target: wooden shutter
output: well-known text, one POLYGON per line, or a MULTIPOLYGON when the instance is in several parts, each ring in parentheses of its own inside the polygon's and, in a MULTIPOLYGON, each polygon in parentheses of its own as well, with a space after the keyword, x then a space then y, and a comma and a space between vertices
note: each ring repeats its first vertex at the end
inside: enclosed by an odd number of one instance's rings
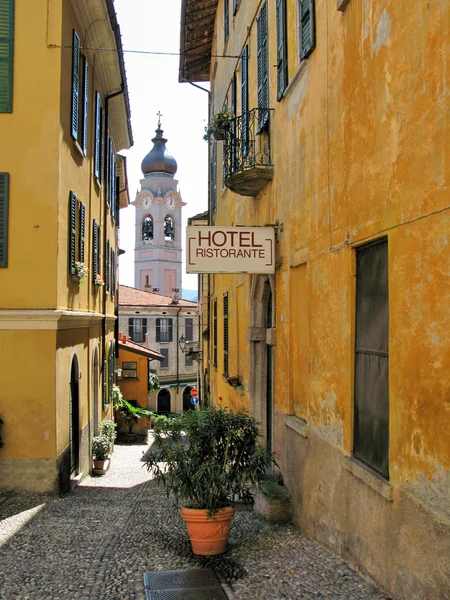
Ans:
POLYGON ((261 8, 257 22, 257 73, 258 95, 258 107, 259 111, 258 118, 258 132, 262 131, 268 122, 269 112, 268 113, 269 103, 269 91, 268 68, 268 29, 267 2, 265 2, 261 8))
POLYGON ((143 318, 142 321, 142 330, 143 340, 145 343, 145 337, 147 333, 147 318, 143 318))
POLYGON ((0 0, 0 112, 8 113, 12 113, 13 68, 14 34, 14 0, 0 0))
POLYGON ((160 342, 161 340, 161 320, 160 318, 156 318, 156 342, 160 342))
POLYGON ((315 41, 315 7, 314 0, 300 0, 300 26, 301 30, 300 34, 301 38, 301 58, 302 60, 308 57, 314 49, 316 44, 315 41))
POLYGON ((128 321, 128 336, 129 336, 131 340, 133 340, 134 332, 134 320, 133 318, 129 318, 128 321))
POLYGON ((228 38, 229 34, 229 1, 231 0, 224 0, 224 41, 226 42, 228 38))
POLYGON ((101 112, 100 99, 100 95, 96 90, 95 97, 95 125, 94 148, 94 175, 98 181, 100 179, 100 166, 101 144, 101 112))
POLYGON ((212 213, 215 213, 217 209, 217 142, 213 140, 212 152, 211 175, 211 201, 212 213))
POLYGON ((76 249, 76 219, 77 205, 76 196, 74 192, 70 191, 69 198, 69 263, 69 273, 73 276, 75 273, 76 249))
POLYGON ((224 364, 224 374, 228 377, 228 365, 229 367, 228 360, 228 295, 229 294, 225 293, 223 299, 223 342, 224 364))
POLYGON ((85 249, 85 231, 86 213, 86 209, 85 204, 80 202, 79 219, 79 261, 84 263, 85 249))
POLYGON ((120 225, 120 177, 116 175, 115 194, 115 214, 116 226, 119 227, 120 225))
POLYGON ((107 365, 106 348, 104 351, 103 367, 102 378, 102 396, 103 410, 106 410, 107 404, 107 365))
POLYGON ((116 269, 115 258, 115 254, 114 250, 111 249, 111 288, 112 294, 115 294, 116 284, 116 269))
POLYGON ((99 149, 100 147, 99 154, 99 184, 102 185, 103 180, 104 158, 104 145, 103 141, 104 137, 104 112, 102 107, 100 105, 100 134, 99 149))
POLYGON ((105 284, 106 286, 106 291, 109 292, 110 290, 110 244, 109 240, 107 240, 106 245, 106 258, 105 256, 106 262, 106 274, 105 272, 106 280, 105 284))
POLYGON ((171 342, 173 341, 173 323, 172 319, 168 319, 168 341, 171 342))
POLYGON ((114 220, 116 219, 116 204, 117 206, 116 199, 116 164, 114 154, 112 151, 111 156, 111 213, 114 220))
POLYGON ((248 110, 248 45, 246 45, 243 50, 241 58, 241 97, 242 119, 242 151, 243 157, 247 156, 249 148, 248 147, 248 123, 249 119, 248 110))
POLYGON ((92 228, 93 238, 92 236, 93 241, 92 266, 92 280, 95 285, 96 276, 99 274, 98 269, 99 254, 98 237, 98 227, 97 222, 94 218, 93 223, 93 230, 92 228))
POLYGON ((286 0, 276 0, 277 33, 277 100, 280 101, 287 86, 288 77, 287 64, 287 43, 286 20, 286 0))
MULTIPOLYGON (((236 122, 233 118, 231 129, 231 172, 234 173, 236 169, 236 122)), ((234 73, 232 78, 231 85, 231 110, 233 117, 236 115, 237 110, 236 106, 237 86, 237 82, 236 73, 234 73)))
POLYGON ((0 173, 0 268, 7 268, 8 264, 8 219, 9 197, 9 173, 0 173))
POLYGON ((217 344, 218 340, 217 323, 217 300, 215 297, 213 305, 213 365, 217 367, 217 344))
POLYGON ((233 0, 233 15, 236 15, 238 6, 238 0, 233 0))
POLYGON ((74 29, 73 31, 72 54, 72 91, 71 114, 71 136, 76 140, 78 140, 78 124, 79 102, 79 81, 80 59, 80 40, 78 35, 74 29))
POLYGON ((187 341, 192 341, 193 339, 193 318, 186 318, 185 321, 185 337, 187 341))
POLYGON ((114 347, 113 342, 109 342, 108 361, 108 402, 111 403, 112 401, 112 388, 114 381, 114 347))
POLYGON ((97 227, 97 231, 98 249, 98 257, 97 272, 102 275, 102 270, 101 251, 101 229, 98 225, 97 227))
POLYGON ((82 148, 84 156, 86 156, 87 152, 88 125, 88 63, 86 57, 83 56, 83 121, 83 125, 82 148))

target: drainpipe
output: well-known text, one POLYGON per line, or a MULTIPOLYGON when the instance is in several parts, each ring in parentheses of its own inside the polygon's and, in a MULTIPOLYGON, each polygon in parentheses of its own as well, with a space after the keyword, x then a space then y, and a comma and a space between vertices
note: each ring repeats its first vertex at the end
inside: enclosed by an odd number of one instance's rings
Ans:
POLYGON ((179 313, 181 312, 182 308, 183 307, 179 307, 177 313, 177 325, 176 329, 177 333, 176 340, 176 346, 177 352, 176 354, 177 358, 176 365, 177 391, 177 397, 179 393, 179 350, 180 352, 179 343, 179 313))

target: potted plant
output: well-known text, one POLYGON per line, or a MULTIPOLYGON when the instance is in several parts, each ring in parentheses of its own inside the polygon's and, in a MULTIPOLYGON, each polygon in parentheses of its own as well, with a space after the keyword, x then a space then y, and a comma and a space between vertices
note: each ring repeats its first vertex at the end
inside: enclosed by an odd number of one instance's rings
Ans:
POLYGON ((103 287, 105 284, 104 280, 101 274, 97 273, 95 274, 94 285, 97 287, 103 287))
POLYGON ((206 141, 210 141, 211 137, 215 137, 216 140, 221 140, 225 139, 226 133, 230 129, 233 117, 233 114, 228 110, 226 111, 220 111, 215 114, 211 119, 209 123, 205 128, 205 132, 203 137, 206 141))
POLYGON ((141 418, 147 417, 148 418, 151 413, 150 411, 139 406, 135 406, 128 401, 122 398, 122 404, 118 410, 119 413, 126 423, 128 428, 128 433, 126 434, 128 438, 135 437, 135 435, 132 430, 141 418))
POLYGON ((166 425, 167 421, 167 417, 164 415, 152 414, 151 419, 151 426, 155 433, 156 432, 161 432, 164 426, 166 425))
POLYGON ((80 284, 81 284, 85 281, 88 276, 89 272, 89 268, 82 262, 78 261, 75 261, 75 268, 74 272, 72 276, 74 280, 80 284))
POLYGON ((100 434, 108 438, 110 445, 110 452, 114 451, 113 450, 113 444, 116 437, 116 430, 117 424, 111 419, 104 419, 100 425, 100 434))
POLYGON ((253 496, 252 488, 266 473, 269 467, 276 464, 273 456, 257 442, 260 432, 254 418, 244 411, 233 412, 221 407, 209 407, 200 410, 188 411, 164 424, 161 432, 155 432, 153 445, 142 459, 148 469, 159 483, 165 486, 166 492, 183 505, 181 511, 190 535, 192 548, 195 554, 208 555, 220 554, 226 551, 231 521, 235 511, 234 504, 238 501, 251 501, 253 496))
POLYGON ((93 457, 94 471, 100 474, 104 474, 108 467, 109 459, 110 443, 110 439, 104 435, 93 436, 92 443, 92 453, 93 457))

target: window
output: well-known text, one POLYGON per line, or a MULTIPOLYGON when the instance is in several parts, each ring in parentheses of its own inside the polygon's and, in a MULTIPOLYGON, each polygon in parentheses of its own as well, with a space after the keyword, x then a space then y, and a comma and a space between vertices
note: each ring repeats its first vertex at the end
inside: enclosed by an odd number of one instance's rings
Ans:
POLYGON ((213 364, 216 368, 217 366, 217 343, 218 339, 217 328, 217 300, 215 297, 213 305, 213 364))
POLYGON ((173 323, 171 318, 156 318, 156 342, 173 342, 173 323))
POLYGON ((173 218, 169 215, 167 215, 164 220, 164 238, 166 241, 171 240, 169 241, 174 241, 175 239, 174 228, 174 222, 173 218))
POLYGON ((247 156, 249 150, 248 143, 248 123, 249 119, 248 112, 248 45, 246 45, 242 51, 241 62, 241 98, 242 120, 242 151, 243 157, 247 156))
POLYGON ((93 222, 92 237, 93 241, 92 266, 92 275, 94 286, 97 280, 97 276, 101 275, 100 246, 100 229, 96 220, 94 218, 93 222))
POLYGON ((116 363, 115 358, 115 349, 114 342, 111 341, 109 345, 108 358, 108 399, 110 404, 112 401, 112 390, 115 378, 116 363))
POLYGON ((110 249, 111 253, 111 258, 110 262, 111 266, 111 291, 112 295, 114 295, 116 290, 116 259, 114 250, 110 249))
POLYGON ((160 362, 160 367, 163 368, 168 368, 169 366, 169 349, 167 348, 160 348, 160 354, 164 356, 164 360, 160 362))
POLYGON ((75 262, 77 261, 84 262, 85 254, 85 232, 86 210, 84 203, 78 201, 74 192, 70 191, 69 196, 69 273, 74 276, 75 272, 75 262))
POLYGON ((225 43, 227 42, 229 35, 229 1, 231 0, 224 0, 224 39, 225 43))
MULTIPOLYGON (((236 154, 237 149, 236 144, 236 121, 233 119, 231 127, 231 173, 235 172, 237 159, 236 154)), ((237 110, 236 104, 237 98, 237 80, 236 73, 234 73, 231 82, 231 112, 234 118, 235 114, 236 116, 237 110)))
POLYGON ((288 80, 287 57, 287 42, 286 19, 286 0, 276 0, 277 39, 277 100, 280 101, 287 86, 288 80))
POLYGON ((257 21, 257 68, 258 116, 258 134, 262 131, 268 123, 269 117, 269 80, 268 57, 268 15, 267 2, 263 3, 257 21))
POLYGON ((315 5, 314 0, 299 0, 300 14, 300 36, 301 60, 305 59, 311 54, 315 47, 315 5))
POLYGON ((100 186, 102 183, 103 155, 103 110, 101 104, 101 99, 100 95, 96 90, 95 97, 95 121, 94 144, 94 175, 100 186))
POLYGON ((132 379, 132 378, 136 379, 137 377, 137 363, 135 362, 122 362, 122 379, 132 379))
POLYGON ((144 219, 142 227, 142 242, 145 244, 151 243, 153 239, 153 221, 152 217, 148 215, 144 219))
POLYGON ((80 53, 80 39, 75 30, 73 30, 72 53, 72 91, 71 114, 71 134, 74 140, 77 141, 84 155, 86 155, 87 147, 87 131, 88 109, 88 64, 86 58, 80 53))
POLYGON ((8 219, 9 197, 9 173, 0 173, 0 268, 7 268, 8 264, 8 219))
POLYGON ((228 294, 226 293, 223 298, 223 341, 224 363, 224 375, 228 377, 228 316, 228 294))
POLYGON ((193 365, 193 359, 188 357, 189 356, 185 354, 185 367, 189 367, 193 365))
POLYGON ((11 113, 12 111, 13 71, 14 30, 14 0, 0 0, 0 112, 7 113, 11 113))
POLYGON ((128 334, 132 341, 139 343, 145 342, 145 337, 147 333, 147 318, 128 318, 128 334))
POLYGON ((107 240, 106 245, 106 253, 105 257, 106 261, 105 270, 105 288, 107 293, 109 293, 111 286, 111 281, 110 274, 111 276, 110 261, 110 244, 109 240, 107 240))
POLYGON ((388 355, 389 339, 388 257, 388 244, 385 238, 360 247, 356 251, 356 313, 355 346, 354 437, 354 456, 372 468, 384 477, 389 479, 389 359, 388 355))
POLYGON ((185 321, 185 337, 186 341, 193 341, 193 318, 186 318, 185 321))

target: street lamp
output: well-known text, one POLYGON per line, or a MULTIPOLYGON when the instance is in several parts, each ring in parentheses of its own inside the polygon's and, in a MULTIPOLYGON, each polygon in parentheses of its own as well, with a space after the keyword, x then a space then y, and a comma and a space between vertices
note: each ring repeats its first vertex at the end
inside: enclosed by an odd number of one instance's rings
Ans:
POLYGON ((195 348, 190 348, 190 342, 187 341, 182 333, 178 341, 181 352, 186 354, 187 357, 196 361, 200 362, 202 358, 202 352, 195 348))
POLYGON ((186 340, 183 334, 180 337, 178 342, 179 344, 180 349, 182 353, 185 353, 186 349, 186 340))

